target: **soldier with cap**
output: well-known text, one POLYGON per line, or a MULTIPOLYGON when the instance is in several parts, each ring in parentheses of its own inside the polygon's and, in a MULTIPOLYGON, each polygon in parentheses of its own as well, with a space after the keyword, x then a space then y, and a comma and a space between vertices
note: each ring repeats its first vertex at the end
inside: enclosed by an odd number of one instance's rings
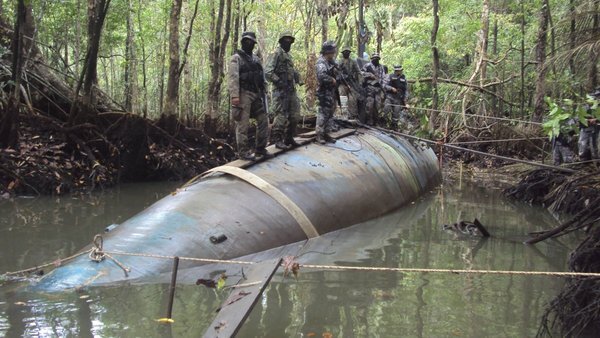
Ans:
POLYGON ((377 52, 371 55, 371 62, 364 65, 362 70, 365 83, 364 84, 366 91, 366 124, 373 125, 378 123, 380 113, 383 111, 384 95, 383 89, 386 72, 385 67, 380 62, 380 56, 377 52))
POLYGON ((241 39, 241 48, 231 57, 229 62, 228 85, 231 103, 231 115, 236 125, 236 138, 239 157, 245 160, 261 159, 270 155, 266 149, 268 138, 268 118, 265 111, 264 100, 265 82, 263 68, 257 56, 252 53, 256 44, 256 36, 254 32, 243 32, 241 39), (256 122, 256 137, 254 150, 248 145, 248 130, 250 118, 254 118, 256 122))
POLYGON ((271 139, 278 149, 289 149, 299 145, 294 139, 300 111, 300 104, 296 90, 296 85, 302 85, 299 74, 295 68, 291 55, 289 54, 291 47, 295 40, 291 33, 285 32, 280 35, 279 42, 279 46, 276 50, 269 58, 265 70, 266 79, 272 83, 274 87, 272 92, 273 108, 275 116, 271 134, 271 139))
POLYGON ((339 98, 337 92, 337 79, 339 76, 337 65, 335 61, 336 45, 332 40, 324 42, 320 51, 321 55, 317 61, 316 66, 316 73, 318 84, 317 91, 317 95, 319 106, 316 125, 316 139, 318 143, 323 144, 328 142, 335 143, 335 140, 329 135, 330 121, 334 114, 337 102, 339 98))
POLYGON ((364 123, 364 110, 365 92, 362 86, 363 82, 362 74, 358 65, 355 59, 350 58, 351 50, 349 47, 344 47, 341 51, 342 57, 338 62, 340 74, 340 83, 338 83, 339 94, 348 98, 347 104, 348 116, 349 119, 357 119, 364 123))
POLYGON ((394 72, 386 77, 384 87, 386 94, 384 112, 386 117, 391 114, 391 129, 396 131, 399 126, 399 122, 405 125, 408 121, 405 107, 408 96, 408 84, 401 65, 396 65, 394 68, 394 72))

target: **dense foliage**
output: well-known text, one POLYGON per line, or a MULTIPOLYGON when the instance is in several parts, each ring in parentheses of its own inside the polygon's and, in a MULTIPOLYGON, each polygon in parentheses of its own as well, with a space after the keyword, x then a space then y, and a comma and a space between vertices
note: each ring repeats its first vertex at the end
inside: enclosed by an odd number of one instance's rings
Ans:
MULTIPOLYGON (((436 43, 440 57, 440 109, 528 118, 534 110, 540 70, 545 71, 543 95, 559 98, 575 98, 575 94, 582 96, 597 86, 598 4, 597 0, 546 1, 439 0, 440 25, 436 43), (538 56, 540 36, 546 36, 548 46, 542 51, 546 57, 542 68, 538 56), (544 12, 548 14, 548 29, 540 32, 544 12)), ((257 30, 263 57, 275 48, 281 30, 292 30, 297 38, 293 54, 302 73, 310 78, 314 56, 324 38, 357 47, 360 4, 364 6, 364 18, 369 38, 366 49, 367 55, 381 48, 384 63, 389 65, 402 63, 409 79, 416 81, 412 87, 413 106, 431 107, 432 48, 430 38, 432 23, 432 2, 411 0, 400 1, 308 0, 198 1, 198 15, 192 24, 196 0, 182 1, 179 30, 180 50, 184 50, 184 41, 192 27, 190 43, 180 82, 178 116, 189 121, 201 121, 209 100, 214 97, 208 93, 212 65, 215 61, 210 46, 215 34, 227 31, 225 59, 233 52, 242 30, 257 30), (222 23, 221 30, 215 29, 214 17, 231 16, 222 23)), ((173 0, 112 0, 103 30, 98 63, 98 83, 100 88, 131 111, 156 116, 161 115, 164 104, 169 64, 169 19, 173 0), (132 103, 126 104, 129 95, 132 103)), ((30 0, 37 29, 34 38, 52 67, 63 74, 73 85, 82 70, 86 49, 87 3, 95 0, 30 0)), ((16 0, 3 1, 3 20, 13 22, 16 0)), ((224 87, 219 89, 218 115, 224 117, 228 108, 224 87)), ((308 113, 313 109, 310 99, 304 110, 308 113)), ((307 91, 313 90, 308 82, 307 91)))

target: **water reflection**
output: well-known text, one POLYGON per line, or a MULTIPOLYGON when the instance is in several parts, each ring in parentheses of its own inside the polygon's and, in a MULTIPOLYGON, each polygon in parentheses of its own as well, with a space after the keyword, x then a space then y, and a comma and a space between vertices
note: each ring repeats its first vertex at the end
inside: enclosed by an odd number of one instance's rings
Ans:
MULTIPOLYGON (((407 274, 383 272, 324 271, 304 269, 297 279, 276 275, 239 335, 245 337, 432 337, 534 336, 545 302, 557 293, 562 281, 545 277, 420 274, 407 274)), ((555 220, 543 211, 508 203, 496 192, 466 184, 460 190, 444 186, 404 210, 344 231, 327 235, 299 249, 300 260, 317 264, 336 264, 369 266, 536 270, 564 270, 568 243, 551 242, 532 247, 520 243, 527 232, 555 225, 555 220), (440 230, 442 224, 479 218, 492 234, 491 239, 467 238, 440 230)), ((167 286, 163 284, 133 285, 90 289, 86 291, 44 295, 19 292, 16 284, 0 285, 0 336, 12 337, 31 336, 67 336, 88 337, 99 336, 198 337, 206 330, 220 304, 227 297, 225 293, 185 283, 178 286, 174 311, 175 323, 171 326, 158 325, 155 320, 165 315, 167 286)), ((80 199, 73 198, 24 200, 0 204, 0 253, 0 270, 13 270, 71 254, 87 243, 92 236, 109 224, 122 221, 171 190, 174 185, 135 185, 80 199)))

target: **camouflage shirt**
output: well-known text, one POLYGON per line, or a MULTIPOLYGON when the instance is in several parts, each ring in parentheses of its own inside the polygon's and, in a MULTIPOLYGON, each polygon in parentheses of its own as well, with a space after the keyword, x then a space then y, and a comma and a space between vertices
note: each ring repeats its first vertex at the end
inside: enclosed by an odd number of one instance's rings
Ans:
MULTIPOLYGON (((376 66, 372 63, 366 63, 363 68, 362 71, 366 73, 370 73, 374 75, 376 80, 379 84, 379 86, 383 87, 386 76, 387 76, 384 65, 380 64, 376 66)), ((373 85, 375 83, 369 83, 369 85, 373 85)))
POLYGON ((335 85, 338 71, 337 64, 333 61, 329 62, 322 56, 317 60, 316 67, 316 74, 318 82, 317 95, 334 95, 336 89, 335 85))
POLYGON ((346 59, 342 57, 338 62, 339 67, 340 71, 340 74, 349 85, 352 86, 355 84, 361 84, 363 80, 362 78, 362 74, 357 64, 356 60, 350 58, 346 59))
POLYGON ((299 74, 296 70, 291 55, 280 47, 278 47, 274 53, 268 59, 265 69, 265 78, 274 85, 276 90, 295 90, 295 84, 300 82, 299 74))

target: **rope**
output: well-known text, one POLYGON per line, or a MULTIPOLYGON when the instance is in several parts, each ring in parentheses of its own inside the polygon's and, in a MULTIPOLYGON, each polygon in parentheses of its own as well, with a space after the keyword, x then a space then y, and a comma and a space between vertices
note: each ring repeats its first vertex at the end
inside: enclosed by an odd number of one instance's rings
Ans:
POLYGON ((21 275, 37 271, 44 268, 51 266, 59 266, 63 263, 71 260, 83 255, 87 254, 92 250, 85 250, 87 251, 80 252, 62 259, 58 259, 54 261, 33 267, 17 271, 9 272, 4 273, 4 276, 8 276, 21 275))
POLYGON ((380 267, 352 266, 322 265, 304 264, 300 264, 300 267, 316 269, 334 270, 363 271, 379 271, 392 272, 415 273, 429 273, 478 274, 503 275, 522 275, 541 276, 564 277, 600 277, 600 273, 572 272, 542 271, 527 271, 495 270, 478 270, 456 269, 444 269, 422 268, 402 268, 380 267))
POLYGON ((97 263, 102 262, 105 258, 109 258, 111 260, 124 271, 125 276, 128 277, 128 273, 132 270, 127 267, 118 260, 108 253, 103 250, 103 238, 101 234, 96 234, 92 242, 93 246, 89 251, 89 259, 97 263))
MULTIPOLYGON (((381 267, 355 266, 331 265, 304 264, 299 264, 300 267, 310 269, 354 271, 370 271, 389 272, 412 273, 441 273, 464 274, 497 275, 518 275, 537 276, 560 277, 593 277, 600 278, 600 273, 586 272, 535 271, 491 270, 449 269, 423 268, 381 267)), ((116 251, 102 252, 106 257, 113 259, 123 270, 127 269, 121 265, 111 255, 116 255, 140 257, 174 260, 175 256, 153 254, 141 253, 135 253, 116 251)), ((249 261, 210 259, 205 258, 185 257, 178 256, 180 260, 208 263, 230 264, 241 265, 252 265, 257 263, 249 261)), ((34 271, 40 268, 54 264, 53 262, 36 267, 18 271, 5 273, 5 276, 21 274, 27 272, 34 271)), ((84 252, 74 255, 63 260, 71 259, 91 251, 89 250, 84 252)))
POLYGON ((579 171, 573 169, 541 163, 532 161, 517 159, 499 155, 484 152, 458 146, 446 143, 425 139, 411 135, 378 127, 369 126, 362 124, 360 125, 368 129, 372 129, 396 135, 404 137, 410 139, 426 143, 430 145, 439 145, 448 148, 461 151, 468 152, 484 156, 500 159, 507 161, 527 164, 543 168, 556 170, 571 173, 575 173, 579 171))
POLYGON ((102 250, 103 250, 103 238, 101 235, 97 234, 94 237, 93 242, 92 240, 93 247, 89 252, 89 259, 98 263, 104 260, 105 259, 105 255, 102 250))
POLYGON ((510 142, 525 141, 536 140, 540 140, 547 139, 547 137, 531 137, 529 138, 524 138, 502 139, 491 140, 471 141, 453 142, 449 142, 446 144, 454 145, 475 144, 495 143, 510 142))
POLYGON ((410 107, 405 105, 389 104, 389 106, 400 107, 408 109, 422 110, 424 111, 435 112, 454 115, 459 115, 469 117, 478 117, 486 119, 502 121, 522 123, 536 125, 541 125, 544 123, 537 122, 518 119, 498 117, 492 116, 488 116, 477 114, 469 114, 458 112, 444 110, 427 108, 421 107, 410 107))

